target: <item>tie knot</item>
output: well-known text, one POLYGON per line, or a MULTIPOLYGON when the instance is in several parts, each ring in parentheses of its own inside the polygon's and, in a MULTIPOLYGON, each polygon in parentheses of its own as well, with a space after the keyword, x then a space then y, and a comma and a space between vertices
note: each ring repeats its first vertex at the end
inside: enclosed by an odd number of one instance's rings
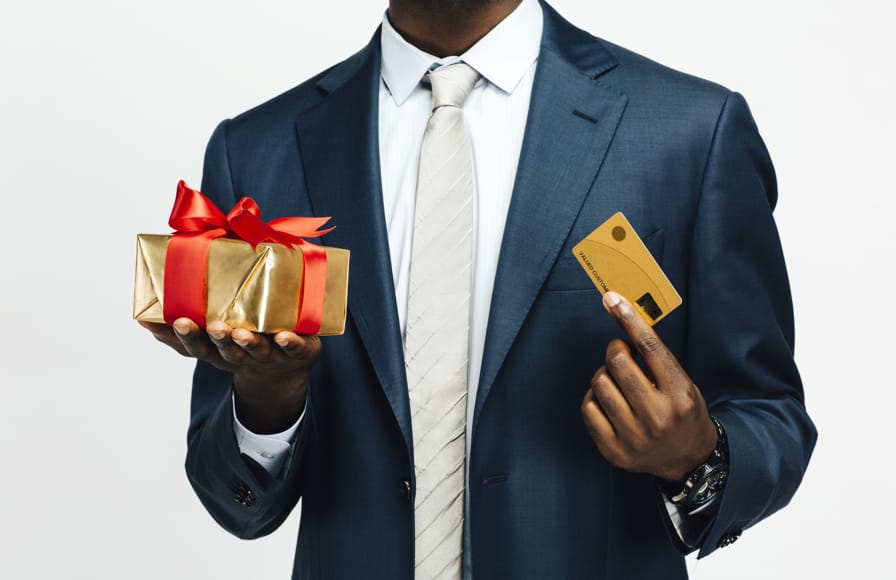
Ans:
POLYGON ((449 106, 462 108, 464 102, 479 78, 479 74, 471 67, 464 63, 460 62, 452 65, 443 66, 427 73, 432 89, 433 111, 442 106, 449 106))

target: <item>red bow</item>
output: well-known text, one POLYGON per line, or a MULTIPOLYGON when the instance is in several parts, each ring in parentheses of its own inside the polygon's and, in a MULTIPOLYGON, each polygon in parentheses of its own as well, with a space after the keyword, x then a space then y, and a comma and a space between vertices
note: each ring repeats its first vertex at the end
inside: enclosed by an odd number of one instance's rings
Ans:
POLYGON ((169 221, 175 232, 169 241, 165 263, 163 313, 166 323, 171 324, 178 317, 188 317, 205 329, 207 300, 207 262, 211 240, 221 237, 229 237, 244 240, 255 248, 259 243, 268 242, 284 245, 293 250, 297 245, 303 257, 304 269, 298 297, 298 312, 295 330, 297 334, 316 334, 320 330, 326 286, 326 253, 324 247, 306 242, 303 238, 316 237, 326 234, 334 229, 318 230, 331 218, 291 217, 274 219, 268 222, 262 221, 259 207, 252 198, 243 197, 226 216, 204 194, 189 188, 182 179, 178 184, 176 197, 169 221))

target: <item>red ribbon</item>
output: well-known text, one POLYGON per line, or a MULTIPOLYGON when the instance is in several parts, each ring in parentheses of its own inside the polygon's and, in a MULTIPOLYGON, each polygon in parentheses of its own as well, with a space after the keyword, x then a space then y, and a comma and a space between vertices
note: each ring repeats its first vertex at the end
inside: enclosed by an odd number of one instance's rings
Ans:
POLYGON ((330 218, 291 217, 274 219, 268 222, 261 221, 261 211, 253 199, 244 196, 226 216, 206 197, 199 191, 189 188, 182 179, 178 184, 176 197, 169 221, 175 232, 169 241, 165 260, 163 314, 166 323, 171 324, 178 317, 188 317, 205 329, 208 286, 207 269, 209 248, 212 240, 222 237, 236 238, 246 241, 256 248, 259 243, 268 242, 284 245, 293 250, 298 247, 303 258, 304 269, 298 295, 298 314, 294 331, 298 334, 311 335, 318 333, 321 325, 326 287, 326 252, 322 246, 306 242, 303 238, 322 236, 334 228, 318 231, 330 218))

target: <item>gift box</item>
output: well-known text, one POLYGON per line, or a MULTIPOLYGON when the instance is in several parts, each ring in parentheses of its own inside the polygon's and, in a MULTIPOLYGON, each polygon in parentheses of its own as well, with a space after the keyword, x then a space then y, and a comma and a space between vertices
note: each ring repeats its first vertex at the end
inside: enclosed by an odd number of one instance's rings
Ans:
POLYGON ((304 238, 317 237, 333 229, 319 230, 330 218, 281 218, 267 222, 262 221, 259 207, 249 198, 243 198, 226 216, 205 196, 180 182, 169 225, 176 230, 172 235, 138 234, 134 303, 134 318, 141 321, 171 323, 180 316, 189 317, 203 327, 210 321, 221 320, 232 326, 264 333, 274 333, 288 330, 303 334, 335 335, 343 333, 345 324, 349 259, 349 250, 326 247, 308 242, 304 238))

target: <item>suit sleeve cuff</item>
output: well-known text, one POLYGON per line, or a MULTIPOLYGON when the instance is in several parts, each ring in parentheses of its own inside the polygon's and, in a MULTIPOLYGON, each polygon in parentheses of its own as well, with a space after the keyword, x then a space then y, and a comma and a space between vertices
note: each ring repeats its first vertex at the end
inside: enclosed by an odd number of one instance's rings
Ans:
POLYGON ((297 421, 289 428, 279 433, 262 435, 254 433, 245 427, 238 419, 235 408, 235 401, 232 401, 233 425, 234 432, 240 452, 253 460, 260 465, 270 474, 275 477, 281 470, 295 441, 296 434, 304 418, 304 411, 297 421))
POLYGON ((684 553, 689 553, 698 547, 714 521, 718 508, 718 501, 703 510, 687 513, 671 502, 660 490, 659 494, 668 517, 667 521, 677 548, 684 553))

